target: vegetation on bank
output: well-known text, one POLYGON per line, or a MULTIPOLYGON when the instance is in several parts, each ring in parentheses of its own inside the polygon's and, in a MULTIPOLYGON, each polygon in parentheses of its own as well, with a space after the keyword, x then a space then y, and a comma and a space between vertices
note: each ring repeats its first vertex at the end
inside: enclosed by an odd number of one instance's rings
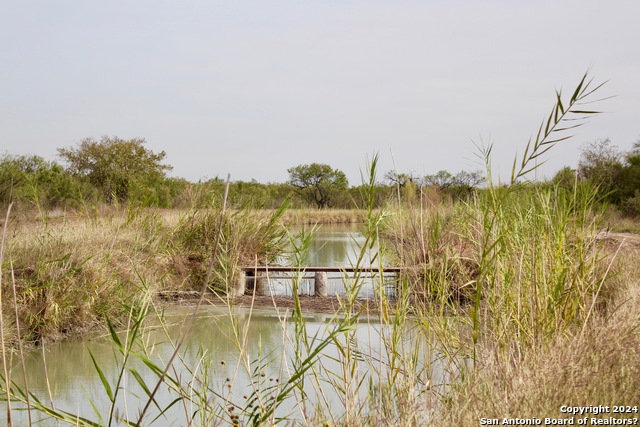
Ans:
MULTIPOLYGON (((18 214, 9 209, 6 219, 0 221, 6 235, 2 255, 3 304, 7 310, 12 306, 11 283, 16 285, 23 339, 29 342, 73 336, 101 326, 106 318, 119 319, 131 299, 142 293, 154 294, 161 291, 190 291, 200 289, 205 278, 219 225, 221 197, 217 197, 208 208, 194 207, 190 209, 154 209, 131 206, 115 208, 103 207, 84 213, 58 211, 46 212, 43 219, 34 211, 18 214)), ((282 254, 286 241, 287 226, 310 224, 362 223, 366 217, 366 211, 325 209, 287 210, 283 208, 272 210, 246 208, 228 211, 223 222, 223 237, 213 273, 211 289, 226 292, 227 283, 234 283, 240 266, 269 263, 282 254)), ((4 322, 8 342, 15 342, 15 322, 4 322)))
MULTIPOLYGON (((12 311, 30 310, 32 294, 56 308, 44 314, 68 313, 59 307, 74 308, 90 296, 99 303, 100 288, 111 283, 109 307, 127 308, 120 313, 100 312, 92 319, 110 318, 108 325, 121 362, 116 380, 106 379, 99 365, 95 367, 112 405, 108 414, 96 414, 96 421, 80 419, 41 401, 29 401, 24 389, 10 383, 5 369, 2 386, 12 399, 73 425, 106 425, 121 422, 130 425, 162 424, 165 420, 146 416, 146 409, 124 420, 117 410, 118 395, 126 389, 120 379, 129 374, 140 385, 145 408, 154 408, 155 387, 165 387, 185 409, 183 415, 195 425, 272 425, 293 422, 309 425, 478 425, 481 418, 562 418, 561 405, 637 405, 640 397, 640 319, 636 307, 640 297, 640 273, 636 264, 640 243, 619 238, 609 241, 600 234, 604 223, 601 183, 591 178, 574 178, 573 182, 530 183, 526 175, 536 167, 538 157, 567 137, 567 123, 574 124, 594 113, 583 108, 597 87, 585 76, 567 100, 558 94, 553 110, 514 167, 510 183, 498 185, 492 182, 490 148, 483 151, 488 179, 483 189, 469 191, 455 202, 436 187, 419 185, 412 179, 397 182, 381 204, 375 157, 358 196, 365 213, 363 231, 366 239, 353 265, 363 271, 366 250, 379 247, 406 270, 392 305, 382 282, 375 282, 380 354, 367 353, 359 347, 357 324, 369 321, 363 308, 355 303, 362 279, 350 280, 338 313, 327 322, 324 334, 308 330, 298 298, 289 316, 282 315, 283 345, 291 347, 292 354, 275 360, 273 356, 247 353, 247 329, 239 326, 229 299, 230 338, 238 349, 238 367, 250 377, 250 390, 242 400, 232 400, 208 375, 216 367, 210 354, 203 350, 198 369, 192 366, 189 378, 151 360, 142 325, 153 315, 150 293, 166 286, 209 286, 207 276, 222 293, 232 284, 234 267, 243 262, 274 257, 287 242, 301 272, 312 234, 305 228, 297 238, 286 237, 280 224, 288 213, 283 210, 254 210, 246 203, 242 209, 224 210, 233 197, 210 196, 216 192, 193 192, 191 209, 164 219, 157 211, 138 208, 134 202, 110 216, 83 216, 72 228, 95 238, 73 239, 67 219, 42 221, 21 231, 15 218, 4 223, 8 237, 2 246, 2 337, 17 337, 12 311), (130 357, 142 360, 155 380, 150 383, 125 363, 130 357), (114 332, 113 321, 128 318, 126 342, 114 332), (90 290, 77 301, 62 291, 84 286, 90 290), (279 365, 276 381, 264 377, 265 366, 279 365), (323 395, 327 387, 340 396, 337 406, 323 395), (296 402, 291 413, 280 410, 286 401, 296 402), (329 364, 324 353, 329 347, 336 350, 329 364), (309 402, 309 389, 314 391, 318 401, 309 402)), ((181 338, 168 336, 179 354, 181 338)), ((296 290, 300 276, 292 281, 296 290)))
MULTIPOLYGON (((109 318, 116 322, 123 318, 132 301, 144 294, 152 296, 159 291, 189 291, 202 288, 214 244, 212 238, 219 232, 220 208, 213 206, 207 209, 195 209, 178 212, 143 209, 110 210, 97 217, 63 216, 45 222, 13 218, 4 224, 5 239, 2 254, 2 305, 5 313, 12 311, 14 303, 12 295, 14 285, 22 339, 29 342, 75 335, 104 325, 104 320, 109 318)), ((251 264, 258 260, 268 262, 283 251, 285 230, 280 222, 283 210, 265 211, 243 210, 227 214, 222 223, 223 235, 212 274, 211 289, 226 291, 227 283, 232 283, 239 265, 251 264)), ((7 318, 2 324, 8 343, 15 342, 17 331, 15 322, 7 318)))

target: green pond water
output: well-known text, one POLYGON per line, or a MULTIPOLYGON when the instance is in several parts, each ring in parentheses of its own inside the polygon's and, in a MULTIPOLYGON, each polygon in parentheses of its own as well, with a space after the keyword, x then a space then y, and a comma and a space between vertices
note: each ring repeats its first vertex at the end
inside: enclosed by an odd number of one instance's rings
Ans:
MULTIPOLYGON (((270 386, 273 393, 290 379, 295 346, 295 328, 286 312, 269 309, 250 310, 207 306, 200 313, 180 352, 180 358, 172 372, 193 393, 206 389, 205 397, 214 412, 223 413, 231 407, 244 408, 254 391, 259 389, 265 397, 270 386), (246 340, 239 343, 233 336, 233 330, 246 332, 246 340), (206 377, 206 385, 195 380, 206 377)), ((55 343, 28 353, 25 362, 29 390, 43 402, 53 401, 54 407, 104 424, 110 404, 91 355, 102 370, 106 379, 114 390, 122 360, 109 337, 94 337, 86 340, 55 343)), ((319 384, 309 380, 304 385, 305 396, 292 394, 278 409, 277 416, 300 419, 303 407, 311 414, 316 404, 338 415, 344 412, 345 394, 331 381, 334 372, 338 377, 344 366, 338 361, 343 357, 334 343, 322 350, 315 363, 328 377, 319 384)), ((351 335, 351 343, 361 357, 353 377, 378 382, 378 375, 384 375, 387 356, 383 339, 389 332, 376 318, 361 318, 351 335)), ((352 227, 330 227, 317 232, 311 253, 310 265, 340 266, 350 264, 364 238, 352 227)), ((164 314, 163 328, 151 319, 143 335, 148 358, 163 368, 173 349, 171 341, 175 341, 192 311, 191 307, 170 307, 164 314)), ((125 425, 124 419, 136 420, 141 407, 146 403, 145 393, 130 371, 124 376, 116 406, 121 420, 112 425, 125 425)), ((430 381, 442 381, 446 376, 437 362, 440 356, 426 338, 408 328, 403 338, 403 345, 422 358, 421 365, 430 366, 430 381)), ((152 425, 183 426, 193 419, 193 425, 203 425, 203 411, 197 411, 198 405, 183 399, 152 425)), ((323 338, 335 327, 329 314, 307 313, 305 318, 308 337, 323 338)), ((140 359, 132 358, 127 363, 149 387, 154 387, 158 377, 140 359)), ((163 386, 156 401, 161 408, 168 406, 179 395, 163 386)), ((13 411, 14 425, 27 425, 27 417, 25 411, 13 411)), ((37 425, 57 425, 56 421, 34 411, 32 419, 44 421, 37 425)), ((13 379, 23 386, 21 363, 13 363, 13 379)), ((6 425, 6 410, 1 410, 0 425, 6 425)), ((361 387, 358 392, 365 399, 367 387, 361 387)), ((153 409, 151 418, 158 416, 158 409, 153 409)))

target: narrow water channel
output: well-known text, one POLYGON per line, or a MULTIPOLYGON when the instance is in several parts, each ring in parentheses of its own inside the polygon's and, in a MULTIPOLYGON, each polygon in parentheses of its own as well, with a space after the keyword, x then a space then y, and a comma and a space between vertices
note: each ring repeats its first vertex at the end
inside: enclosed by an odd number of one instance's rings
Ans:
MULTIPOLYGON (((273 393, 291 377, 297 344, 294 326, 286 313, 271 309, 249 310, 224 307, 206 307, 200 314, 182 349, 180 358, 171 374, 181 379, 197 402, 197 391, 207 390, 200 405, 183 398, 152 425, 164 426, 203 425, 210 425, 202 408, 204 400, 212 412, 232 414, 229 408, 244 408, 253 396, 268 396, 267 389, 273 393)), ((60 342, 29 353, 25 361, 29 391, 44 403, 49 403, 57 409, 106 425, 110 404, 108 395, 115 391, 122 360, 109 337, 100 337, 76 342, 60 342), (112 390, 107 393, 95 366, 100 368, 112 390)), ((300 420, 302 414, 314 412, 317 405, 339 416, 345 405, 345 395, 332 381, 344 374, 343 350, 338 349, 337 341, 325 347, 318 357, 318 368, 311 370, 303 388, 305 395, 292 393, 278 409, 276 415, 300 420), (321 381, 313 381, 313 376, 322 371, 328 376, 321 381)), ((384 375, 387 357, 385 344, 389 331, 375 318, 361 318, 350 333, 348 343, 358 355, 357 368, 349 374, 366 384, 376 384, 375 375, 384 375)), ((364 238, 352 227, 328 227, 318 233, 312 247, 310 263, 317 265, 339 266, 351 262, 364 238)), ((127 361, 128 370, 122 380, 116 405, 118 417, 111 425, 126 425, 125 420, 135 420, 144 402, 145 391, 136 380, 136 376, 149 387, 154 387, 157 376, 142 359, 133 357, 127 361)), ((139 352, 145 351, 149 360, 163 368, 173 348, 169 341, 177 339, 192 308, 188 307, 173 307, 164 314, 164 322, 145 331, 143 346, 136 347, 139 352)), ((442 381, 448 371, 439 365, 439 356, 427 339, 409 330, 402 339, 414 357, 419 356, 422 365, 428 366, 424 381, 442 381)), ((330 334, 336 323, 330 314, 308 313, 305 318, 306 337, 320 340, 330 334)), ((157 398, 157 407, 164 408, 180 396, 165 386, 157 398)), ((13 381, 24 387, 21 363, 13 363, 13 381)), ((14 425, 27 425, 27 414, 23 411, 13 411, 14 425)), ((42 420, 41 425, 56 425, 55 421, 40 413, 32 412, 33 420, 42 420)), ((357 388, 355 393, 363 398, 370 391, 366 386, 357 388)), ((7 425, 6 410, 0 410, 0 425, 7 425)))
MULTIPOLYGON (((340 224, 336 225, 323 226, 314 232, 307 255, 302 263, 304 267, 329 267, 349 270, 355 268, 359 270, 357 283, 355 283, 353 273, 342 271, 331 272, 327 273, 327 292, 329 296, 339 295, 344 296, 348 290, 357 292, 358 298, 372 298, 379 290, 381 282, 388 297, 394 295, 397 276, 393 273, 387 272, 381 275, 367 270, 371 267, 389 267, 376 247, 368 248, 366 239, 359 230, 359 224, 340 224), (357 290, 352 288, 357 284, 357 290)), ((292 290, 292 274, 281 273, 270 275, 268 282, 267 292, 272 295, 283 296, 291 296, 292 290)), ((299 284, 299 293, 303 295, 314 295, 314 279, 313 272, 306 272, 299 284)), ((295 266, 295 262, 284 257, 277 264, 288 266, 295 266)))

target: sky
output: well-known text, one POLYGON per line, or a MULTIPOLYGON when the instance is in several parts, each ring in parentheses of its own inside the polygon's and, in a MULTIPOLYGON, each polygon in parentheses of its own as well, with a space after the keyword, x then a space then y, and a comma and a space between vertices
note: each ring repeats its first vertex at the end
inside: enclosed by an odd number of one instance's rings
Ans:
POLYGON ((233 181, 286 182, 288 168, 302 164, 325 163, 344 172, 352 185, 358 185, 370 159, 378 155, 378 179, 391 170, 421 176, 441 171, 483 170, 478 147, 492 145, 493 174, 508 180, 512 163, 553 107, 557 89, 568 97, 586 71, 596 83, 607 82, 591 99, 613 97, 591 106, 603 112, 547 153, 538 178, 548 177, 564 166, 576 166, 584 144, 607 137, 623 151, 640 138, 640 33, 637 29, 640 5, 637 0, 580 1, 350 0, 217 1, 213 0, 8 1, 0 0, 0 154, 35 154, 58 162, 57 148, 74 146, 87 137, 145 138, 148 150, 166 152, 165 162, 173 166, 170 175, 195 181, 230 175, 233 181))

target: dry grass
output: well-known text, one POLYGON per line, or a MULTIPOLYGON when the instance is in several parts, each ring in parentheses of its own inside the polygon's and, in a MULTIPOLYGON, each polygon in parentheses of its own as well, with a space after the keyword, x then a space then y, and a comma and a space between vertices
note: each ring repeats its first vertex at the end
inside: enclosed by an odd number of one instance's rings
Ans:
POLYGON ((570 416, 560 413, 561 405, 637 405, 640 398, 640 315, 637 309, 640 297, 640 236, 621 233, 597 232, 600 223, 592 191, 567 196, 551 191, 524 188, 504 195, 497 190, 484 196, 496 196, 497 204, 486 197, 456 208, 439 205, 430 207, 400 206, 382 231, 387 245, 402 264, 413 268, 412 290, 427 290, 416 319, 423 321, 425 330, 437 331, 446 353, 463 356, 470 362, 467 368, 452 374, 459 375, 442 397, 437 415, 431 421, 438 425, 478 426, 482 418, 559 418, 570 416), (459 331, 447 327, 448 314, 453 314, 463 329, 459 331))
MULTIPOLYGON (((10 283, 12 272, 16 285, 18 302, 23 334, 27 340, 37 341, 46 336, 52 338, 76 334, 96 326, 106 316, 117 317, 124 304, 132 300, 133 296, 141 292, 152 292, 163 286, 170 261, 170 254, 163 250, 163 226, 157 217, 151 215, 129 222, 125 216, 107 218, 98 221, 81 218, 61 218, 46 224, 29 221, 19 221, 15 224, 9 224, 9 237, 6 243, 5 265, 2 270, 4 283, 10 283)), ((6 286, 4 302, 10 301, 6 286)))
POLYGON ((631 233, 640 234, 640 219, 623 215, 618 211, 613 209, 609 209, 606 214, 604 225, 606 229, 614 232, 627 233, 631 233))
POLYGON ((637 405, 640 400, 640 314, 637 309, 640 302, 640 266, 637 261, 640 254, 640 243, 631 243, 623 246, 617 265, 618 271, 614 279, 606 286, 616 287, 616 292, 608 292, 612 299, 604 309, 588 320, 586 327, 577 327, 569 333, 558 337, 547 346, 532 348, 517 362, 499 357, 494 348, 484 345, 480 359, 484 361, 480 371, 455 387, 439 421, 439 425, 477 426, 481 418, 567 418, 571 416, 560 412, 561 405, 583 406, 596 405, 637 405))
MULTIPOLYGON (((22 336, 28 341, 36 342, 43 338, 54 339, 80 334, 97 326, 102 327, 105 317, 117 321, 130 303, 142 294, 152 295, 159 291, 201 289, 213 242, 208 238, 217 231, 218 210, 212 209, 197 214, 187 211, 166 211, 154 209, 109 209, 97 215, 63 214, 48 217, 46 222, 26 215, 14 216, 7 225, 4 260, 2 267, 3 283, 10 284, 15 281, 22 336)), ((240 211, 227 215, 219 261, 214 267, 215 284, 224 283, 241 261, 275 252, 281 226, 277 225, 278 217, 273 211, 240 211)), ((11 286, 3 286, 3 307, 12 311, 11 286)), ((7 337, 14 337, 15 324, 7 317, 2 325, 7 337)))

